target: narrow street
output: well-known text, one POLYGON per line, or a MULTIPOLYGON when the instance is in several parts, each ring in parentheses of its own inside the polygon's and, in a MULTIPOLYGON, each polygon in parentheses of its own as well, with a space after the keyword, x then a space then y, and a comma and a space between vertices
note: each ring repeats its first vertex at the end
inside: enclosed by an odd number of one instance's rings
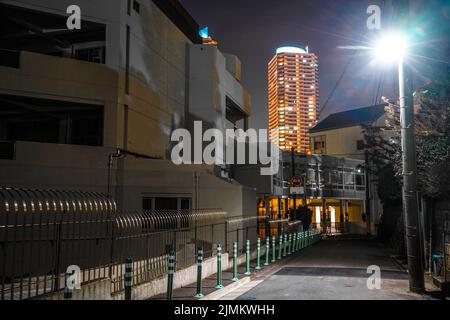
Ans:
MULTIPOLYGON (((293 256, 288 262, 273 273, 256 279, 246 286, 249 291, 245 293, 246 289, 241 290, 242 295, 238 296, 237 300, 326 300, 330 299, 347 300, 380 300, 407 300, 423 299, 420 295, 408 294, 408 274, 393 262, 378 242, 364 239, 330 239, 319 243, 293 256), (373 265, 379 266, 381 270, 381 290, 369 290, 367 286, 367 279, 371 276, 367 272, 367 268, 373 265)), ((230 295, 223 298, 230 299, 234 297, 230 295)), ((237 293, 233 293, 235 299, 237 293)))

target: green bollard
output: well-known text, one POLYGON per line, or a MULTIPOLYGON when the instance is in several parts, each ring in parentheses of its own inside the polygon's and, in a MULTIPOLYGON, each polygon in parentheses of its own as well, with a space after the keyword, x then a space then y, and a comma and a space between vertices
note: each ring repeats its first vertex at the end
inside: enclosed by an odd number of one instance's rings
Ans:
POLYGON ((270 239, 268 236, 266 239, 266 246, 265 261, 264 265, 267 266, 269 265, 269 261, 270 247, 270 239))
POLYGON ((301 240, 300 249, 303 250, 304 248, 304 244, 305 246, 304 241, 305 238, 304 237, 305 232, 303 230, 300 235, 301 236, 301 240))
POLYGON ((300 251, 301 247, 300 248, 301 244, 301 232, 298 232, 297 235, 297 251, 300 251))
POLYGON ((173 298, 173 283, 175 268, 175 252, 173 251, 171 251, 168 258, 168 273, 167 292, 167 296, 166 294, 167 300, 172 300, 173 298))
POLYGON ((256 270, 259 271, 261 270, 261 239, 262 238, 258 237, 257 242, 257 261, 256 270))
POLYGON ((239 280, 238 275, 238 267, 237 263, 238 255, 238 246, 237 242, 234 242, 233 249, 233 274, 232 281, 237 281, 239 280))
POLYGON ((250 276, 251 275, 250 264, 250 240, 247 240, 246 245, 246 270, 245 274, 246 276, 250 276))
POLYGON ((287 254, 288 256, 291 255, 292 239, 292 235, 290 232, 288 235, 288 250, 287 254))
POLYGON ((129 257, 127 260, 126 258, 125 271, 125 278, 124 276, 125 284, 125 300, 132 300, 132 296, 133 274, 133 264, 131 259, 129 257))
POLYGON ((294 232, 293 237, 293 252, 294 254, 297 250, 297 233, 294 232))
POLYGON ((217 284, 216 288, 218 289, 222 289, 224 286, 223 287, 222 276, 222 247, 220 243, 218 243, 217 248, 217 284))
POLYGON ((278 260, 281 260, 282 258, 282 251, 283 241, 283 237, 281 234, 279 237, 279 247, 278 260))
POLYGON ((200 299, 204 297, 204 295, 202 292, 202 270, 203 254, 203 250, 204 249, 200 248, 198 250, 197 260, 198 264, 197 277, 197 292, 194 296, 195 298, 200 299))
POLYGON ((284 238, 283 253, 283 257, 286 257, 287 255, 287 234, 284 234, 284 238))
POLYGON ((272 238, 272 263, 276 262, 276 238, 274 235, 272 238))

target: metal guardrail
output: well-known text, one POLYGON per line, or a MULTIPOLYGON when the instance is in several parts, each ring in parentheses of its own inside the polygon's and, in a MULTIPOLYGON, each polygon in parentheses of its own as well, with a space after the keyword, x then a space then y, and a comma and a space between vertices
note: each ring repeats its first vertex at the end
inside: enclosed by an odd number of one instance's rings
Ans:
POLYGON ((62 289, 64 285, 64 273, 67 266, 76 263, 84 272, 84 282, 95 280, 105 276, 96 271, 99 267, 109 264, 108 248, 111 244, 111 218, 116 209, 115 202, 98 193, 87 192, 0 188, 0 299, 23 299, 41 295, 62 289))
POLYGON ((196 264, 196 250, 200 247, 204 249, 204 257, 208 258, 214 256, 217 243, 223 244, 225 251, 231 251, 233 242, 237 242, 242 253, 245 249, 245 243, 248 238, 256 246, 257 228, 257 217, 232 217, 227 219, 225 212, 220 209, 117 213, 116 203, 105 195, 93 192, 64 191, 5 188, 0 188, 0 300, 29 299, 61 291, 65 288, 66 269, 70 266, 77 266, 81 269, 80 279, 81 285, 107 278, 111 279, 112 294, 120 292, 124 289, 125 260, 129 258, 133 260, 133 284, 138 285, 163 276, 167 270, 168 255, 172 249, 176 255, 176 270, 196 264))

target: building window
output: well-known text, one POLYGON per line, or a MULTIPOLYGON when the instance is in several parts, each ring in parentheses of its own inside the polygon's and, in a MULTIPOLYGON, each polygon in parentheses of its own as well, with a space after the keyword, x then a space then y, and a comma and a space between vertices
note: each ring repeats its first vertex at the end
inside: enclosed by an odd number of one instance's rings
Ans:
POLYGON ((140 13, 140 3, 138 1, 134 0, 133 3, 133 9, 138 13, 140 13))
POLYGON ((77 49, 75 53, 75 58, 79 60, 96 63, 103 64, 105 63, 105 47, 101 47, 97 48, 93 48, 77 49))
POLYGON ((14 68, 19 68, 20 66, 20 53, 16 51, 4 50, 0 50, 0 66, 14 68))
POLYGON ((357 146, 357 150, 360 151, 365 149, 365 145, 364 140, 358 140, 356 143, 357 146))
MULTIPOLYGON (((1 48, 5 50, 33 52, 58 57, 63 57, 77 59, 77 49, 83 49, 93 43, 98 43, 91 48, 103 47, 106 42, 106 24, 104 24, 82 19, 82 29, 75 32, 67 28, 66 23, 67 17, 64 15, 53 14, 53 13, 0 3, 0 10, 2 23, 0 29, 1 48)), ((0 55, 0 62, 9 66, 17 68, 20 61, 18 55, 13 52, 3 51, 0 55)), ((104 53, 98 52, 87 52, 84 50, 78 53, 85 58, 81 60, 92 61, 85 57, 93 56, 92 59, 98 62, 98 58, 103 57, 104 53)))
POLYGON ((55 100, 41 99, 8 95, 0 95, 0 141, 23 141, 94 146, 102 146, 103 142, 103 106, 99 106, 55 100))
POLYGON ((184 197, 166 197, 162 196, 160 197, 144 197, 142 202, 143 210, 144 211, 167 210, 190 210, 192 207, 191 203, 193 199, 184 197))
POLYGON ((326 136, 324 135, 322 136, 317 136, 310 138, 312 139, 312 143, 313 153, 316 154, 325 154, 326 152, 326 136))

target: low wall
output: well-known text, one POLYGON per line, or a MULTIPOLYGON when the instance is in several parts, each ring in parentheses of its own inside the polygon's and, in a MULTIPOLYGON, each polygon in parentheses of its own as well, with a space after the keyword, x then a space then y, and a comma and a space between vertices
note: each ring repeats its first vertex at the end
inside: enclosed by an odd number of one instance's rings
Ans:
MULTIPOLYGON (((124 300, 124 292, 112 295, 111 292, 111 279, 105 279, 103 280, 94 282, 89 284, 83 285, 81 289, 74 291, 72 300, 124 300)), ((144 284, 134 286, 132 296, 134 300, 144 300, 167 292, 167 275, 144 284)), ((177 271, 174 275, 174 289, 180 288, 196 282, 197 278, 197 265, 193 265, 185 269, 177 271)), ((205 260, 202 265, 203 279, 217 273, 217 257, 213 257, 205 260)), ((223 270, 228 270, 233 266, 232 259, 227 252, 222 255, 222 266, 223 270)), ((63 300, 63 292, 59 292, 54 294, 38 298, 41 300, 63 300)), ((246 263, 246 254, 238 256, 238 265, 246 263)), ((251 259, 256 259, 258 251, 254 250, 251 254, 251 259)), ((265 247, 261 247, 261 260, 265 253, 265 247)))

